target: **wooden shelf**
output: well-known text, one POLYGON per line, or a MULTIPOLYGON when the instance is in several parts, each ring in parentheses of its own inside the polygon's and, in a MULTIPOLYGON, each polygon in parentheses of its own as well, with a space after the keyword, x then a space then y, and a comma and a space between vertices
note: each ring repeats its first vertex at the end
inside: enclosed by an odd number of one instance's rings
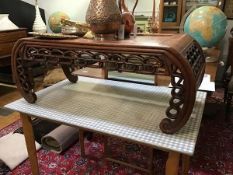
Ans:
POLYGON ((162 0, 160 2, 160 25, 162 30, 164 27, 168 27, 179 26, 181 18, 182 11, 182 7, 183 1, 181 0, 176 0, 176 4, 163 4, 168 1, 162 0))
POLYGON ((164 7, 178 7, 178 5, 164 5, 164 7))

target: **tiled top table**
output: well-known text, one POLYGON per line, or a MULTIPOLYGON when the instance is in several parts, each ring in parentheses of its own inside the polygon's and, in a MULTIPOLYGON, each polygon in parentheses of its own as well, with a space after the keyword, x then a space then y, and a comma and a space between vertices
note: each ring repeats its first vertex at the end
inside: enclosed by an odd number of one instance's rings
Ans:
POLYGON ((164 116, 169 103, 170 93, 171 89, 164 87, 157 87, 146 85, 89 78, 79 77, 79 81, 74 85, 67 80, 61 82, 42 90, 37 93, 38 99, 35 104, 30 104, 23 99, 18 100, 5 106, 10 109, 15 110, 20 112, 22 116, 26 140, 29 149, 29 157, 33 163, 32 163, 34 174, 38 174, 38 166, 36 162, 35 153, 32 130, 29 115, 54 121, 105 134, 106 135, 114 136, 150 146, 150 147, 170 152, 167 164, 167 174, 169 174, 169 167, 172 168, 175 166, 174 159, 178 162, 180 154, 189 156, 193 155, 201 121, 206 97, 206 93, 202 92, 197 92, 196 101, 190 118, 183 128, 173 135, 163 133, 159 128, 159 123, 164 116))

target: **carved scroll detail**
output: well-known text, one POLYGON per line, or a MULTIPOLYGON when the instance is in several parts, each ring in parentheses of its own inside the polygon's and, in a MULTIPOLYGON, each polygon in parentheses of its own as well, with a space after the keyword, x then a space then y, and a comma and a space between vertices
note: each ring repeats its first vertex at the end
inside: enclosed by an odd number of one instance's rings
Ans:
POLYGON ((24 56, 23 48, 21 48, 17 54, 16 56, 15 63, 16 68, 13 70, 17 72, 17 77, 15 77, 17 85, 18 84, 20 84, 20 90, 23 95, 27 100, 28 102, 33 103, 35 102, 37 98, 34 92, 33 88, 34 84, 32 76, 32 70, 30 66, 30 63, 26 62, 22 59, 24 56))
POLYGON ((184 91, 184 88, 183 83, 184 79, 181 73, 178 68, 174 65, 173 64, 171 68, 172 70, 171 84, 173 87, 171 93, 172 96, 169 103, 170 105, 167 110, 166 112, 167 116, 171 119, 176 119, 179 114, 184 102, 183 96, 182 95, 184 91))
POLYGON ((184 83, 184 77, 178 67, 174 65, 171 65, 171 83, 172 87, 171 94, 171 98, 169 102, 169 106, 166 111, 166 114, 168 118, 163 119, 160 124, 160 127, 162 131, 169 134, 173 133, 177 130, 176 123, 184 121, 186 122, 187 121, 182 119, 186 117, 187 117, 188 120, 189 116, 184 116, 184 94, 185 90, 184 83))

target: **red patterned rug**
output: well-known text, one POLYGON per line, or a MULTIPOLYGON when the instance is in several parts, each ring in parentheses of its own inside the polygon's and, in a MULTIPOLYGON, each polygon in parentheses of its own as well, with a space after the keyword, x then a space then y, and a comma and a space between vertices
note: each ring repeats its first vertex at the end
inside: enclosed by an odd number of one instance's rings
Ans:
MULTIPOLYGON (((191 158, 191 162, 189 174, 192 175, 233 175, 233 121, 229 122, 224 122, 224 106, 222 103, 222 94, 217 91, 212 97, 207 99, 207 101, 198 139, 194 156, 191 158)), ((95 158, 87 158, 85 159, 80 156, 80 151, 78 142, 69 149, 60 155, 41 149, 37 154, 39 162, 40 174, 44 175, 50 174, 55 175, 59 174, 76 175, 74 174, 83 175, 143 175, 145 173, 114 163, 101 160, 103 149, 103 138, 95 133, 91 141, 86 140, 85 145, 86 153, 95 158)), ((147 156, 149 152, 148 148, 143 146, 120 140, 111 138, 111 150, 112 156, 124 161, 132 162, 136 165, 142 167, 147 167, 147 156)), ((155 173, 159 175, 164 175, 164 167, 167 154, 161 151, 156 150, 154 163, 156 168, 155 173)), ((11 172, 10 171, 0 172, 0 174, 15 175, 21 174, 26 175, 31 173, 29 162, 28 160, 24 161, 24 162, 11 172)), ((0 131, 0 137, 16 129, 21 126, 20 120, 5 128, 0 131)))

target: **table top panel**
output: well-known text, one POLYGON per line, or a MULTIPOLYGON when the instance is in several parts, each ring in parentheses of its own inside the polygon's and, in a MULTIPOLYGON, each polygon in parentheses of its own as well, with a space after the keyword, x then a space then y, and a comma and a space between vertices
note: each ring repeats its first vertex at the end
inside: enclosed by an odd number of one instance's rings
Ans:
POLYGON ((134 141, 164 150, 171 150, 192 156, 194 152, 196 141, 198 134, 206 97, 206 92, 197 92, 196 102, 191 116, 189 120, 183 128, 177 133, 172 135, 164 134, 159 128, 159 123, 165 116, 165 112, 169 104, 170 94, 171 89, 164 87, 158 87, 147 85, 98 79, 83 77, 79 77, 78 83, 73 84, 65 80, 52 86, 37 92, 38 98, 36 104, 30 104, 23 99, 18 100, 7 105, 4 107, 14 110, 39 117, 59 122, 70 125, 92 130, 98 132, 134 141))
POLYGON ((154 36, 144 36, 130 37, 129 39, 121 40, 103 40, 87 39, 83 38, 73 39, 63 39, 59 40, 55 39, 43 39, 32 37, 25 38, 22 40, 24 40, 31 43, 31 45, 35 44, 40 45, 46 46, 46 45, 50 46, 54 44, 57 46, 64 46, 64 44, 67 48, 70 44, 73 48, 74 44, 77 47, 81 47, 85 45, 85 48, 89 47, 93 48, 96 47, 100 47, 120 49, 134 48, 143 49, 162 49, 167 50, 171 48, 172 48, 180 52, 189 45, 193 42, 193 40, 189 35, 185 34, 158 34, 154 36))

